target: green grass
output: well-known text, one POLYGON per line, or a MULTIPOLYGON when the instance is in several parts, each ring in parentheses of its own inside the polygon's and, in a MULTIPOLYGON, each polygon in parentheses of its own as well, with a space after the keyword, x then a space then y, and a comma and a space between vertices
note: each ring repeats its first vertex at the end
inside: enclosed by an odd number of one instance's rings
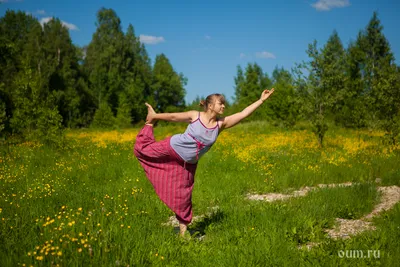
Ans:
MULTIPOLYGON (((395 151, 389 156, 379 154, 359 153, 342 164, 337 165, 321 160, 322 153, 339 155, 347 153, 341 147, 332 145, 320 150, 296 151, 286 147, 276 151, 257 151, 257 156, 267 158, 266 164, 273 163, 274 167, 268 176, 258 163, 244 162, 234 156, 224 157, 224 149, 230 149, 217 143, 200 161, 196 175, 193 196, 194 215, 205 214, 210 207, 219 206, 217 212, 189 226, 193 236, 206 235, 201 241, 194 237, 189 240, 179 238, 173 226, 161 226, 173 213, 159 200, 132 152, 133 143, 110 143, 105 147, 99 147, 87 139, 75 140, 70 139, 66 148, 57 151, 47 147, 12 146, 1 150, 0 175, 0 266, 57 266, 141 266, 145 265, 166 266, 374 266, 396 266, 400 260, 400 204, 373 219, 378 230, 365 232, 348 240, 331 240, 323 231, 334 226, 336 218, 357 219, 369 213, 381 198, 374 182, 377 177, 382 178, 382 185, 399 185, 400 170, 396 167, 400 159, 399 153, 395 151), (248 200, 245 195, 250 192, 258 193, 277 192, 288 193, 303 186, 315 186, 322 183, 340 183, 349 181, 358 183, 352 187, 316 189, 304 197, 270 203, 248 200), (380 258, 353 259, 337 256, 340 250, 380 250, 380 258), (310 242, 320 242, 320 246, 308 251, 297 247, 310 242), (309 165, 318 165, 318 171, 307 169, 309 165), (45 256, 46 244, 50 244, 48 254, 45 256)), ((244 133, 250 138, 259 134, 276 135, 292 133, 263 123, 251 123, 241 124, 228 132, 234 135, 244 133)), ((158 139, 169 133, 181 132, 184 125, 156 127, 155 132, 158 139)), ((332 129, 327 138, 335 138, 341 136, 355 138, 357 133, 340 129, 332 129)), ((382 146, 378 137, 365 135, 361 137, 376 142, 378 148, 382 146)), ((304 130, 295 128, 292 132, 304 130)))

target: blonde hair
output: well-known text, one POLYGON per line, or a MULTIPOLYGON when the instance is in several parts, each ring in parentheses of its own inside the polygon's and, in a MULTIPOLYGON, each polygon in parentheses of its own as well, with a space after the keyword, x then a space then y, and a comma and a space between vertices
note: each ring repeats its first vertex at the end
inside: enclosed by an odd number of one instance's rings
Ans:
POLYGON ((205 100, 201 100, 199 104, 201 106, 204 108, 204 111, 207 111, 208 105, 214 103, 214 102, 217 97, 219 101, 223 104, 225 104, 225 97, 221 94, 215 93, 216 94, 212 94, 208 96, 207 96, 205 100))

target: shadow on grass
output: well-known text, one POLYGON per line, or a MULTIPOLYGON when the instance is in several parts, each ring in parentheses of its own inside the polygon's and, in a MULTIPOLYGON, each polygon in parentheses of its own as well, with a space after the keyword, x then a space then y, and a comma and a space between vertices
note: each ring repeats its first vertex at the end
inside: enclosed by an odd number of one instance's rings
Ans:
MULTIPOLYGON (((194 222, 188 226, 188 230, 191 236, 194 237, 198 237, 200 238, 204 236, 207 229, 208 229, 214 225, 222 221, 225 216, 223 212, 219 210, 218 210, 209 215, 206 216, 199 220, 194 222)), ((179 234, 179 227, 174 227, 174 231, 179 234)))

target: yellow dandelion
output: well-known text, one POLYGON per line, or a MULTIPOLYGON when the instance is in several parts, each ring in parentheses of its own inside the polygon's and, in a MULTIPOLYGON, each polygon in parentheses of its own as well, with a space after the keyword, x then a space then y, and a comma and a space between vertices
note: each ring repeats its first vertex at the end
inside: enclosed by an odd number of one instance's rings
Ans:
POLYGON ((78 251, 80 254, 82 252, 82 248, 79 248, 78 251))

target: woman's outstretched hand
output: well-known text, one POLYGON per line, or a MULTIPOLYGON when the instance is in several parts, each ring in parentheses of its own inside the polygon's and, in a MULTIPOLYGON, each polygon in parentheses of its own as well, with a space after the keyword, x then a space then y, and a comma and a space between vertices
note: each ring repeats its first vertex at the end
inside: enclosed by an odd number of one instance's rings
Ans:
POLYGON ((273 88, 270 90, 267 89, 263 91, 261 95, 260 100, 264 102, 264 101, 270 97, 274 91, 274 88, 273 88))

